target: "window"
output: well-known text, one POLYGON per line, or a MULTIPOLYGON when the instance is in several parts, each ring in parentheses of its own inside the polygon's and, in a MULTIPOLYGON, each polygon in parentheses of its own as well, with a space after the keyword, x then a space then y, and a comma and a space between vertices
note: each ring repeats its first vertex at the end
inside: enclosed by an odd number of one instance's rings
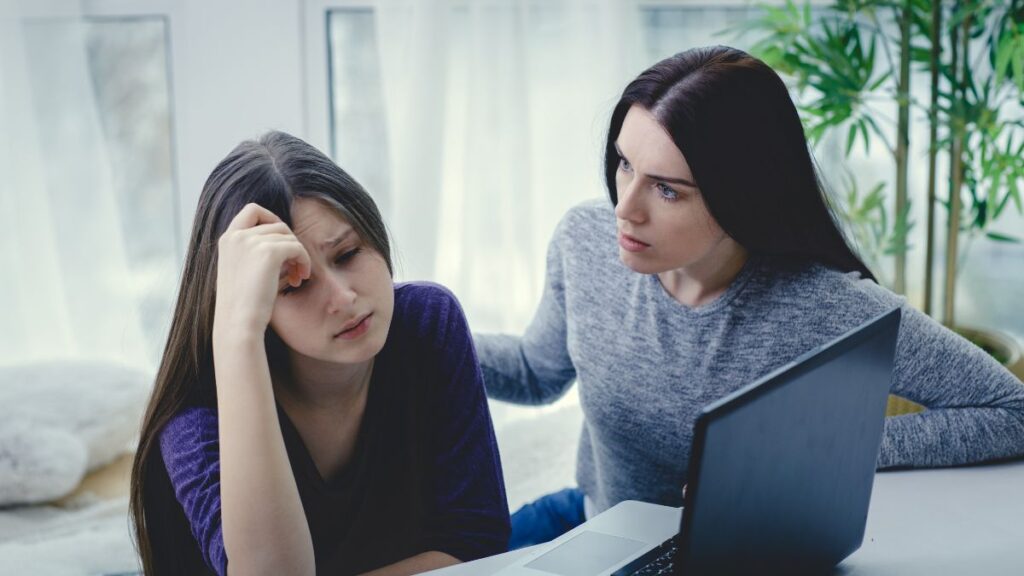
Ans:
POLYGON ((52 335, 43 339, 50 346, 30 351, 30 355, 62 355, 115 356, 127 362, 155 363, 161 353, 171 311, 181 245, 174 178, 167 20, 161 17, 44 17, 24 20, 25 83, 14 85, 31 93, 32 119, 21 126, 28 141, 36 143, 43 196, 29 226, 50 231, 49 250, 41 250, 36 277, 50 280, 55 291, 46 296, 26 292, 24 299, 29 317, 59 308, 65 316, 42 327, 64 335, 65 341, 52 335))
POLYGON ((383 213, 387 213, 389 183, 384 111, 377 46, 375 15, 371 8, 334 9, 328 13, 329 54, 330 77, 331 147, 332 157, 373 195, 383 213))

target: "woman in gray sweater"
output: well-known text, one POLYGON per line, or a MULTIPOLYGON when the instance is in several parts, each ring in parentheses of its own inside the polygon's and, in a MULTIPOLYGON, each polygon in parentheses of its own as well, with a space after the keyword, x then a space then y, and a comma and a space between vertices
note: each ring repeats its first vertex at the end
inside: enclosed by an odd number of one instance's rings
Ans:
POLYGON ((846 242, 829 209, 794 106, 780 77, 766 64, 736 49, 718 47, 690 50, 655 64, 627 86, 613 113, 606 145, 605 175, 610 201, 589 202, 572 209, 559 224, 548 251, 546 286, 536 315, 524 335, 477 335, 476 343, 489 397, 524 404, 544 404, 556 400, 577 380, 585 420, 578 449, 577 487, 547 496, 513 514, 511 548, 548 540, 623 500, 635 499, 680 507, 695 418, 702 407, 887 310, 903 308, 892 392, 926 406, 925 412, 886 419, 879 468, 956 465, 1024 455, 1024 385, 984 352, 907 304, 905 299, 883 288, 846 242))

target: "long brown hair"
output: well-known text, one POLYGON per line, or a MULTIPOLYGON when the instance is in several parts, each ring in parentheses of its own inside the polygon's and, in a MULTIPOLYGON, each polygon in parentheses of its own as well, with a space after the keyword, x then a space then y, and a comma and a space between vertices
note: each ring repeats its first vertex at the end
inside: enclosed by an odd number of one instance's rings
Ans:
MULTIPOLYGON (((373 200, 358 183, 321 152, 300 139, 281 132, 270 132, 254 141, 244 141, 217 165, 205 183, 197 208, 173 317, 154 388, 142 421, 139 444, 133 462, 130 490, 130 513, 144 573, 149 576, 209 573, 182 509, 175 496, 160 452, 159 437, 166 424, 184 408, 191 406, 217 407, 213 368, 212 333, 216 295, 217 241, 232 220, 247 203, 256 203, 271 211, 291 227, 291 206, 296 198, 313 198, 336 210, 355 230, 367 245, 382 256, 392 271, 390 244, 385 226, 373 200)), ((272 371, 286 358, 284 344, 267 328, 267 349, 272 371)))
POLYGON ((612 114, 605 150, 605 182, 612 204, 618 203, 615 176, 620 159, 615 144, 628 110, 635 104, 650 112, 665 129, 688 162, 711 216, 730 237, 749 251, 781 265, 798 266, 816 262, 845 272, 858 271, 864 277, 875 281, 873 274, 849 245, 828 204, 827 195, 807 143, 799 116, 783 81, 770 66, 740 50, 722 46, 690 49, 654 64, 627 85, 612 114))

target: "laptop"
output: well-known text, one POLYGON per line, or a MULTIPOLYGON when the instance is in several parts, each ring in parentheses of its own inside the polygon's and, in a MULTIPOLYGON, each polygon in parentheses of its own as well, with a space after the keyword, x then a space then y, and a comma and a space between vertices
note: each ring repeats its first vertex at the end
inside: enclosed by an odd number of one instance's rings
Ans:
POLYGON ((505 576, 645 576, 649 574, 716 575, 745 574, 825 574, 862 544, 892 376, 901 311, 896 309, 879 316, 704 408, 696 421, 683 509, 633 501, 620 503, 546 545, 540 545, 495 574, 505 576))

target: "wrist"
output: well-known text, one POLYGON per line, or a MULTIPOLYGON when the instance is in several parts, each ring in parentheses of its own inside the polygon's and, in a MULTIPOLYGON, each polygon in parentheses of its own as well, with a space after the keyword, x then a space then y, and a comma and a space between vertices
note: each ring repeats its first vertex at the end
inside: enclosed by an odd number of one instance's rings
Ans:
POLYGON ((249 347, 257 344, 263 347, 266 326, 258 327, 257 323, 249 321, 230 321, 219 317, 215 315, 212 333, 212 340, 214 348, 223 347, 235 348, 240 346, 249 347))
POLYGON ((215 329, 213 334, 212 345, 214 368, 218 390, 232 388, 225 383, 242 381, 251 382, 251 377, 237 378, 238 374, 250 374, 254 367, 258 372, 261 365, 266 369, 267 362, 264 339, 262 335, 256 335, 250 332, 225 330, 222 325, 220 330, 215 329))

